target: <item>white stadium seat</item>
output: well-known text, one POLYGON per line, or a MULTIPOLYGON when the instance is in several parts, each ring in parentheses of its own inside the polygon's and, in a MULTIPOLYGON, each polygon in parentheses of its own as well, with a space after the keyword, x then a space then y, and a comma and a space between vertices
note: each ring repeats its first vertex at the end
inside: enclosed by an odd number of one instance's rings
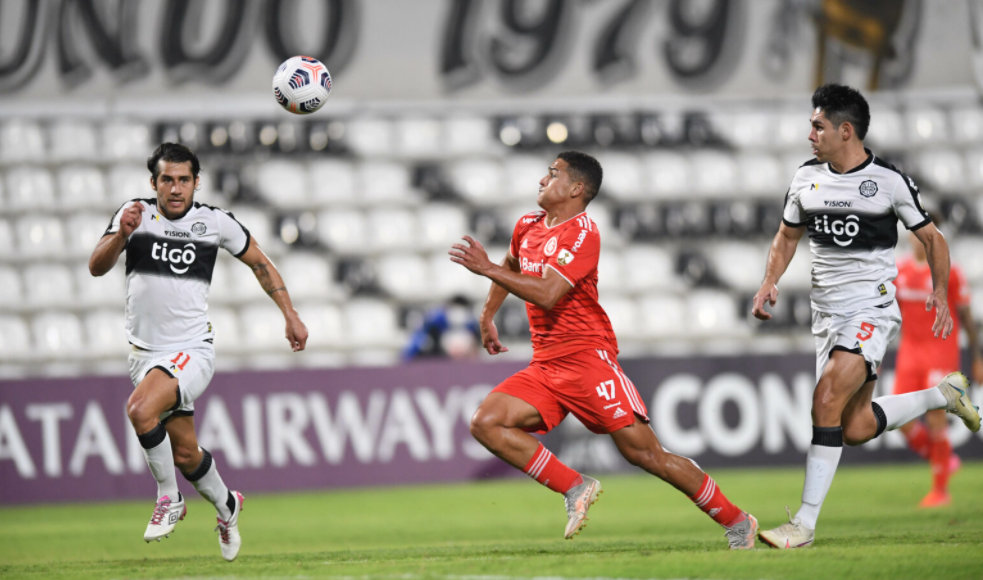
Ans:
POLYGON ((243 338, 239 331, 240 326, 236 315, 234 311, 228 308, 209 306, 207 313, 208 319, 212 325, 215 336, 214 343, 217 353, 233 353, 238 351, 242 344, 243 338))
POLYGON ((622 339, 628 339, 640 337, 643 329, 639 323, 638 312, 635 301, 628 298, 604 295, 599 302, 610 320, 616 336, 622 339))
POLYGON ((945 142, 949 139, 946 116, 942 110, 928 107, 919 107, 906 112, 904 119, 908 142, 915 146, 933 144, 945 142))
POLYGON ((238 267, 249 269, 248 267, 240 263, 236 260, 223 257, 220 252, 218 259, 215 262, 210 283, 208 298, 209 304, 224 304, 236 301, 235 297, 231 295, 231 291, 233 283, 232 279, 231 269, 238 267))
POLYGON ((305 299, 330 299, 339 297, 340 291, 334 281, 331 265, 321 256, 307 252, 294 252, 276 261, 276 265, 287 287, 292 299, 296 300, 305 299))
POLYGON ((504 192, 508 198, 515 201, 526 200, 534 203, 538 195, 539 183, 541 179, 547 175, 549 166, 553 160, 548 157, 540 155, 524 155, 520 156, 512 156, 504 160, 503 165, 505 174, 504 192))
POLYGON ((396 150, 399 155, 412 158, 423 158, 435 156, 440 153, 442 144, 441 125, 437 120, 428 118, 405 118, 396 122, 395 128, 396 142, 396 150))
POLYGON ((626 279, 622 259, 622 254, 615 252, 602 250, 600 254, 598 266, 598 291, 606 295, 620 294, 626 290, 626 279))
POLYGON ((13 120, 3 124, 0 128, 0 158, 9 162, 36 162, 45 158, 45 142, 43 133, 37 122, 13 120))
POLYGON ((678 284, 676 277, 673 256, 662 247, 655 245, 635 245, 627 248, 622 255, 622 275, 625 282, 626 290, 630 292, 644 292, 654 289, 672 289, 678 284))
POLYGON ((924 185, 944 192, 961 191, 966 185, 966 173, 964 169, 962 156, 951 150, 931 150, 920 154, 918 161, 919 173, 925 181, 924 185))
MULTIPOLYGON (((645 186, 644 172, 639 158, 635 155, 619 153, 603 154, 598 157, 604 171, 601 189, 601 194, 619 200, 635 200, 643 197, 645 186)), ((541 169, 541 173, 546 174, 541 169)))
POLYGON ((32 348, 30 334, 27 323, 19 316, 0 314, 0 360, 12 361, 26 359, 32 355, 32 348))
POLYGON ((366 162, 359 165, 356 173, 359 195, 358 200, 362 205, 375 206, 381 203, 390 203, 404 205, 414 205, 419 201, 417 193, 411 189, 411 175, 408 167, 400 163, 388 162, 366 162))
POLYGON ((116 209, 127 201, 134 199, 144 199, 153 198, 157 195, 152 188, 150 180, 152 176, 146 167, 128 164, 126 165, 117 165, 110 170, 108 177, 108 183, 111 189, 108 203, 116 209))
POLYGON ((737 167, 729 154, 712 151, 704 151, 692 154, 690 161, 694 177, 695 191, 691 192, 706 196, 715 197, 723 196, 728 197, 734 196, 739 185, 737 167))
POLYGON ((271 300, 262 288, 252 269, 244 264, 237 261, 233 261, 228 264, 228 271, 230 285, 228 289, 229 301, 234 302, 241 302, 264 303, 271 300))
POLYGON ((36 316, 32 323, 32 333, 34 337, 34 349, 43 357, 53 360, 71 360, 83 358, 86 354, 84 348, 82 326, 77 317, 70 313, 55 311, 49 311, 36 316))
MULTIPOLYGON (((101 171, 93 167, 83 166, 70 166, 62 169, 58 172, 57 181, 58 201, 66 209, 86 209, 90 210, 101 209, 106 203, 106 187, 101 171)), ((108 222, 108 214, 104 220, 108 222)))
POLYGON ((20 167, 7 172, 5 188, 6 198, 6 207, 13 210, 32 210, 52 208, 55 204, 54 182, 51 175, 46 169, 35 167, 20 167))
POLYGON ((463 235, 471 234, 465 212, 459 207, 443 204, 429 204, 418 210, 417 221, 422 231, 422 242, 425 247, 435 249, 449 249, 453 243, 457 243, 463 235))
POLYGON ((98 310, 85 314, 84 321, 85 335, 86 339, 85 343, 89 353, 96 356, 125 355, 130 349, 127 339, 125 327, 125 318, 122 308, 115 310, 98 310))
MULTIPOLYGON (((64 224, 64 230, 66 237, 66 248, 68 253, 74 256, 88 258, 99 241, 104 235, 112 216, 108 214, 82 213, 69 214, 64 224)), ((117 262, 120 268, 125 261, 125 255, 117 262)))
POLYGON ((8 220, 0 219, 0 258, 7 258, 12 257, 18 254, 14 241, 14 233, 13 228, 8 220))
POLYGON ((104 125, 102 129, 103 154, 112 159, 145 159, 149 156, 153 147, 150 142, 150 130, 148 126, 142 123, 130 121, 113 121, 104 125))
POLYGON ((379 284, 382 289, 399 300, 406 301, 416 301, 425 300, 432 297, 430 283, 433 278, 430 274, 427 261, 416 254, 400 253, 386 255, 379 260, 377 271, 379 284))
POLYGON ((807 140, 811 129, 809 111, 791 110, 780 113, 776 121, 776 145, 782 150, 798 147, 802 149, 804 155, 808 155, 809 151, 807 140))
POLYGON ((444 120, 444 136, 446 149, 449 154, 464 155, 477 153, 486 155, 493 147, 494 141, 490 138, 493 132, 491 123, 487 118, 477 117, 452 117, 444 120))
POLYGON ((666 152, 648 154, 643 160, 643 165, 647 171, 647 178, 648 190, 658 198, 669 198, 686 197, 693 194, 694 184, 691 174, 689 161, 683 155, 666 152))
POLYGON ((373 248, 383 251, 399 249, 406 250, 411 250, 419 246, 419 227, 416 221, 416 215, 408 209, 394 208, 373 210, 368 213, 366 221, 369 228, 369 237, 373 248))
POLYGON ((639 321, 640 331, 645 337, 657 339, 675 336, 685 336, 689 331, 689 323, 685 302, 676 296, 668 295, 648 295, 637 301, 637 320, 639 321))
POLYGON ((261 196, 272 206, 287 209, 302 209, 309 208, 311 204, 307 168, 297 162, 281 160, 264 162, 257 169, 256 186, 261 196))
MULTIPOLYGON (((779 122, 778 118, 766 108, 736 110, 728 113, 723 123, 716 123, 716 127, 724 132, 729 143, 740 149, 761 150, 773 146, 779 122)), ((807 119, 803 120, 804 115, 800 115, 800 126, 807 127, 807 119)))
POLYGON ((901 115, 895 109, 875 106, 871 106, 871 122, 869 127, 866 141, 870 141, 875 148, 884 147, 898 147, 898 144, 907 142, 904 125, 901 115))
MULTIPOLYGON (((440 299, 448 299, 456 295, 462 295, 475 300, 481 300, 487 295, 489 288, 489 281, 485 278, 476 275, 457 263, 452 262, 446 252, 436 251, 429 259, 429 271, 432 277, 432 286, 433 298, 440 299)), ((496 252, 492 249, 488 249, 490 258, 497 264, 508 250, 496 252)))
POLYGON ((311 163, 309 170, 309 181, 312 193, 311 202, 315 207, 335 207, 339 204, 353 204, 358 202, 355 168, 350 161, 330 159, 332 160, 321 160, 311 163))
POLYGON ((970 286, 979 285, 983 280, 983 237, 977 236, 961 236, 950 242, 950 250, 952 262, 959 265, 970 282, 970 286))
POLYGON ((346 254, 362 254, 367 252, 370 241, 368 236, 366 220, 362 212, 354 210, 339 209, 322 211, 318 216, 317 223, 319 239, 330 251, 346 254))
MULTIPOLYGON (((812 258, 810 250, 807 243, 802 243, 796 252, 785 273, 782 277, 779 284, 779 289, 810 290, 812 287, 812 258)), ((763 278, 764 266, 762 265, 759 274, 759 278, 763 278)))
POLYGON ((93 277, 89 271, 87 263, 74 266, 75 281, 77 290, 76 299, 80 306, 89 306, 104 305, 114 307, 123 312, 125 304, 126 296, 125 254, 120 257, 115 267, 101 277, 93 277))
POLYGON ((385 119, 377 118, 363 118, 354 120, 348 123, 346 131, 347 143, 354 153, 360 156, 367 157, 387 156, 392 152, 394 143, 392 122, 385 119))
POLYGON ((966 172, 967 185, 973 188, 978 189, 983 188, 983 149, 976 148, 965 153, 964 164, 966 172))
MULTIPOLYGON (((736 160, 740 176, 740 186, 744 193, 758 197, 778 199, 781 195, 783 189, 787 189, 792 174, 786 175, 783 166, 778 159, 772 156, 763 154, 747 154, 741 156, 736 160)), ((734 193, 738 193, 735 188, 734 193)))
POLYGON ((725 283, 731 288, 744 292, 757 290, 760 286, 764 271, 768 246, 760 243, 754 243, 735 241, 728 241, 711 245, 705 253, 710 258, 714 270, 721 279, 725 283))
POLYGON ((247 306, 239 311, 238 324, 244 350, 256 353, 261 352, 290 352, 290 347, 285 337, 285 320, 281 312, 271 300, 268 304, 258 304, 247 306))
POLYGON ((41 214, 24 217, 17 221, 16 230, 19 252, 24 257, 49 257, 60 256, 64 250, 64 235, 61 222, 58 218, 48 215, 41 214))
POLYGON ((976 105, 972 106, 956 108, 950 111, 948 119, 952 132, 953 141, 960 144, 969 145, 975 145, 983 142, 983 109, 976 105))
POLYGON ((232 214, 233 218, 249 231, 251 235, 267 253, 281 246, 280 237, 274 230, 270 212, 266 209, 254 206, 238 206, 225 208, 232 214))
POLYGON ((50 127, 50 157, 56 161, 97 159, 100 151, 96 132, 90 123, 71 121, 58 121, 50 127))
POLYGON ((28 266, 23 272, 26 301, 30 306, 46 307, 71 304, 75 301, 72 276, 69 270, 66 266, 55 264, 37 264, 28 266))
POLYGON ((17 270, 11 267, 4 266, 0 266, 0 310, 11 311, 15 311, 23 307, 24 293, 20 275, 17 270))
POLYGON ((308 329, 309 335, 307 346, 307 350, 337 348, 343 346, 347 340, 344 325, 344 319, 339 308, 333 305, 315 302, 313 303, 302 303, 296 306, 297 311, 308 329))
POLYGON ((505 202, 507 198, 503 190, 501 179, 503 171, 497 162, 489 160, 477 159, 461 161, 451 164, 449 168, 449 178, 455 190, 468 201, 476 205, 485 206, 493 205, 505 202))
POLYGON ((742 324, 737 318, 737 305, 734 298, 731 294, 714 290, 697 290, 687 296, 686 318, 688 322, 685 330, 686 334, 692 333, 709 337, 740 334, 742 329, 742 324))
POLYGON ((345 325, 348 330, 346 340, 347 345, 354 348, 365 347, 402 347, 404 340, 403 333, 398 329, 396 311, 390 304, 379 300, 369 299, 356 299, 349 302, 344 310, 346 321, 345 325))

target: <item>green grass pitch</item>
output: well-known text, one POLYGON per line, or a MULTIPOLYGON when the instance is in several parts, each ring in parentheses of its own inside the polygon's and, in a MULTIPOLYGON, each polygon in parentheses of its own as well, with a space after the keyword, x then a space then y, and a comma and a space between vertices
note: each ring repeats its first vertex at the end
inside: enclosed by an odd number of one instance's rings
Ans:
MULTIPOLYGON (((292 578, 505 580, 523 578, 651 578, 776 579, 835 578, 892 579, 983 578, 983 463, 967 463, 951 482, 955 504, 932 512, 915 508, 930 482, 927 465, 843 468, 839 471, 821 517, 818 541, 811 549, 784 552, 761 547, 751 552, 729 552, 721 529, 670 486, 645 475, 601 477, 606 490, 592 510, 589 526, 571 542, 561 539, 566 517, 561 498, 527 479, 464 484, 279 495, 248 494, 240 526, 245 541, 238 560, 230 565, 220 558, 212 508, 197 497, 189 501, 189 514, 168 540, 147 545, 141 537, 152 507, 150 501, 0 509, 0 578, 140 579, 145 578, 292 578)), ((733 501, 756 515, 764 527, 782 524, 785 504, 798 507, 802 469, 715 470, 714 478, 733 501)))

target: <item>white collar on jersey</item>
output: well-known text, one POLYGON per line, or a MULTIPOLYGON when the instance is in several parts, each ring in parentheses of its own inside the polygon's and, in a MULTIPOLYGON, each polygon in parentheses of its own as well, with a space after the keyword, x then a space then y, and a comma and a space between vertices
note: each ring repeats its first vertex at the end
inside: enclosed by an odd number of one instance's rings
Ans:
POLYGON ((546 220, 544 216, 543 224, 546 229, 552 229, 559 226, 564 224, 581 216, 587 215, 585 210, 560 223, 550 226, 546 225, 546 220))

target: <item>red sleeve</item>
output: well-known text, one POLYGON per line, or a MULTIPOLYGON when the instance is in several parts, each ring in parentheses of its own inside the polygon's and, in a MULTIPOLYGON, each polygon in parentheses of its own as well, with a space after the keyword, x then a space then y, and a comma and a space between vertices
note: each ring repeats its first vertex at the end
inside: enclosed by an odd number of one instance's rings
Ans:
POLYGON ((560 234, 557 240, 556 251, 547 258, 545 266, 553 269, 567 280, 570 284, 575 286, 578 282, 596 270, 598 264, 600 248, 600 237, 596 227, 591 223, 585 223, 586 227, 566 228, 564 232, 560 234))
POLYGON ((526 228, 526 224, 523 223, 523 219, 519 219, 515 225, 510 242, 509 252, 512 258, 518 259, 519 255, 519 249, 521 242, 522 236, 525 232, 526 228))
POLYGON ((949 295, 948 298, 951 308, 956 308, 969 305, 971 300, 969 285, 960 267, 954 264, 950 268, 949 288, 948 286, 949 295))

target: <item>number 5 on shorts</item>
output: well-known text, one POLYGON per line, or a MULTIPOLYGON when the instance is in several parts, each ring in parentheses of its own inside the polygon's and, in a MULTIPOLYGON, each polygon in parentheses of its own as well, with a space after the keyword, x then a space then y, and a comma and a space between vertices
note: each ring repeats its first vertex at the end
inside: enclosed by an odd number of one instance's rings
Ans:
POLYGON ((615 396, 615 385, 613 380, 609 380, 603 382, 595 388, 599 395, 609 401, 615 396))
POLYGON ((863 322, 861 325, 861 331, 855 336, 859 339, 863 341, 870 339, 875 329, 875 326, 867 322, 863 322))

